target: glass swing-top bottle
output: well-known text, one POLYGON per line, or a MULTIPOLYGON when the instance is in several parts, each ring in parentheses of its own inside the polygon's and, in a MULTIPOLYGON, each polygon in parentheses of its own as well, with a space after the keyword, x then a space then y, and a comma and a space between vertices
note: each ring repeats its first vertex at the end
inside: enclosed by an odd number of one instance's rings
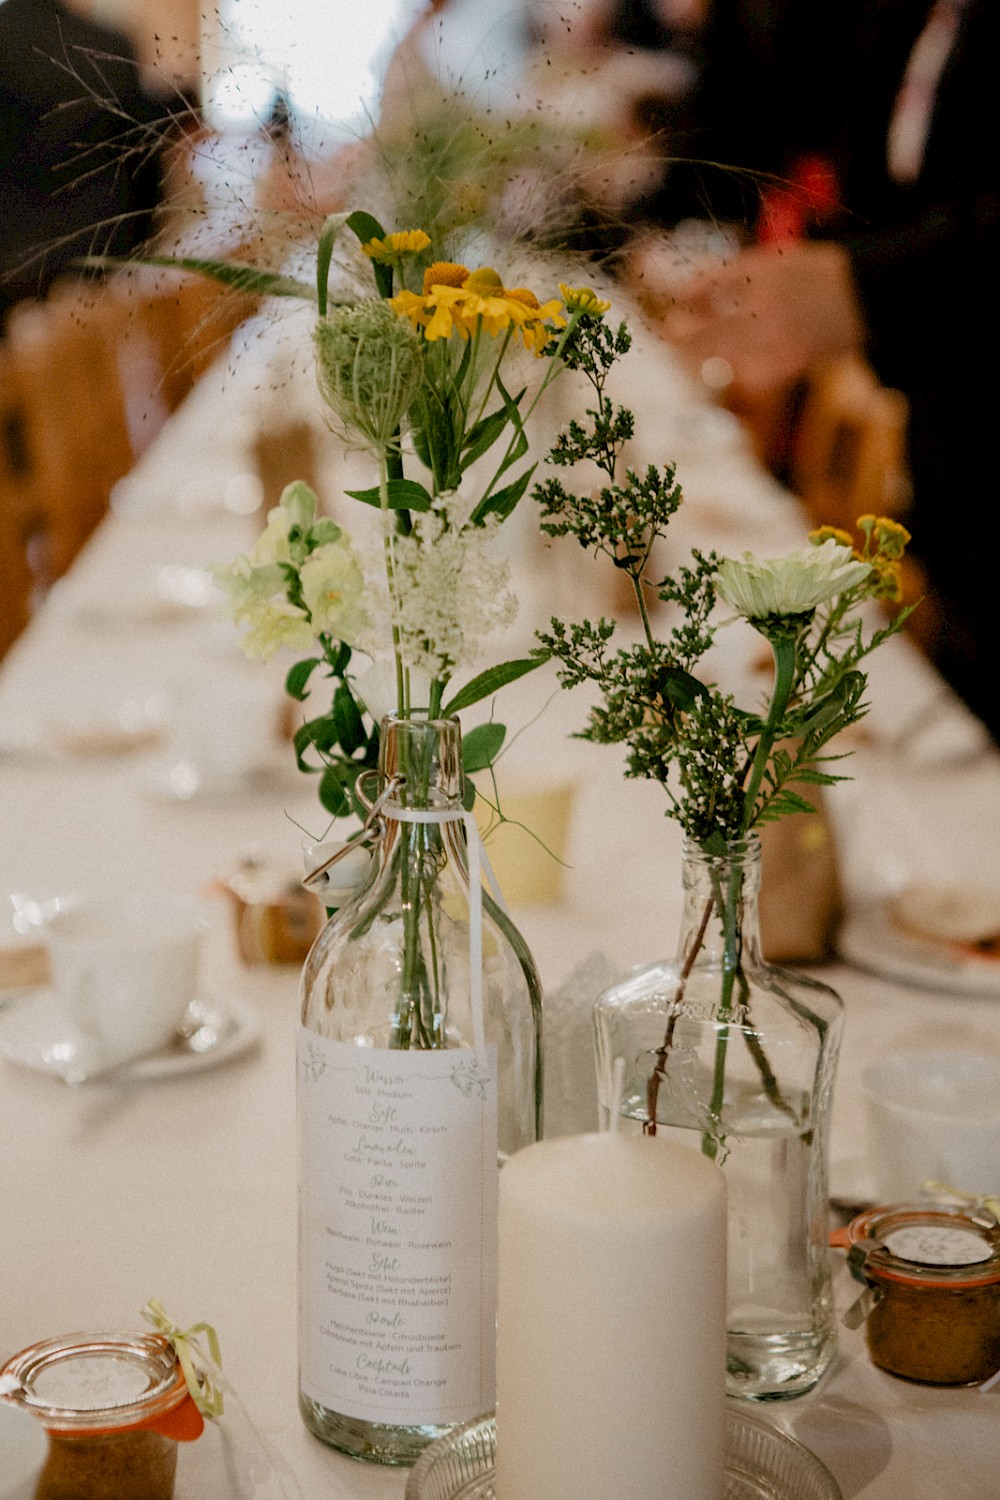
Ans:
POLYGON ((408 1465, 435 1436, 493 1407, 494 1392, 497 1171, 503 1160, 539 1136, 541 1108, 540 985, 528 948, 505 914, 478 884, 479 839, 464 809, 459 722, 415 716, 383 720, 373 858, 362 883, 317 939, 303 970, 298 1041, 300 1410, 315 1436, 360 1458, 408 1465))

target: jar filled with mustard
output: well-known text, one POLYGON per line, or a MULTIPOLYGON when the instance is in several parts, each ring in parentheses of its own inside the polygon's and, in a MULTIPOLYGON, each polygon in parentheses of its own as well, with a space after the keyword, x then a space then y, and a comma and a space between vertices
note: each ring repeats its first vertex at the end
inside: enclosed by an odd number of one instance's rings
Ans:
POLYGON ((1000 1222, 985 1208, 966 1209, 941 1205, 903 1204, 874 1208, 859 1215, 831 1241, 847 1251, 851 1275, 866 1288, 843 1321, 856 1326, 863 1320, 870 1358, 880 1368, 906 1379, 936 1385, 979 1384, 1000 1370, 1000 1222))
POLYGON ((194 1440, 203 1432, 204 1419, 191 1397, 173 1346, 159 1334, 112 1332, 74 1334, 37 1343, 8 1360, 0 1372, 0 1384, 5 1398, 36 1416, 49 1434, 49 1449, 34 1500, 73 1500, 100 1496, 102 1500, 173 1500, 178 1443, 194 1440))

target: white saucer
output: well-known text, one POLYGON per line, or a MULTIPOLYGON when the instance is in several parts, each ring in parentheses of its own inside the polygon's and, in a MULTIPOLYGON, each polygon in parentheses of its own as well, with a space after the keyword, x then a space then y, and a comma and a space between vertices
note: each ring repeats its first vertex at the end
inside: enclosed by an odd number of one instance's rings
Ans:
POLYGON ((142 571, 129 587, 120 587, 109 593, 60 585, 54 592, 53 603, 69 620, 83 627, 99 631, 115 630, 125 627, 156 627, 195 618, 221 597, 207 569, 177 564, 166 564, 142 571))
POLYGON ((89 708, 84 712, 75 713, 64 710, 61 714, 7 719, 0 729, 0 759, 34 762, 108 759, 152 750, 162 743, 165 732, 162 711, 154 700, 129 699, 106 707, 89 708))
POLYGON ((177 803, 223 800, 244 796, 248 793, 266 795, 287 787, 288 778, 283 766, 263 766, 240 775, 204 775, 187 760, 177 759, 158 762, 143 775, 141 783, 143 792, 153 800, 177 803))
MULTIPOLYGON (((192 1001, 186 1014, 190 1029, 171 1046, 123 1065, 100 1076, 101 1081, 142 1082, 173 1078, 217 1066, 247 1052, 259 1039, 259 1026, 253 1011, 246 1003, 231 997, 223 1001, 201 998, 192 1001)), ((0 1013, 0 1055, 12 1063, 68 1081, 72 1075, 80 1039, 66 1019, 51 990, 41 989, 10 1002, 0 1013)))
POLYGON ((836 938, 836 949, 841 959, 873 974, 923 990, 972 997, 1000 997, 1000 960, 985 956, 981 958, 910 937, 891 921, 886 903, 874 901, 862 908, 849 911, 836 938))

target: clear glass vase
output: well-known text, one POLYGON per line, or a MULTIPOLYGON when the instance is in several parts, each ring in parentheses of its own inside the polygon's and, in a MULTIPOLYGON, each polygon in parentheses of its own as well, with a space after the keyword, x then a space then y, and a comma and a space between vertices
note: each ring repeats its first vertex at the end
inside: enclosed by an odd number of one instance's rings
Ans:
POLYGON ((539 1137, 541 1113, 540 984, 524 940, 491 898, 470 888, 459 725, 415 716, 383 720, 379 774, 380 824, 372 866, 359 891, 332 917, 307 959, 302 978, 298 1082, 300 1162, 300 1408, 307 1427, 322 1440, 356 1456, 384 1463, 411 1464, 429 1441, 493 1405, 497 1169, 502 1160, 539 1137))
POLYGON ((727 1390, 733 1396, 761 1401, 796 1396, 815 1386, 835 1353, 836 1337, 827 1236, 828 1124, 842 1021, 842 1002, 829 986, 765 965, 759 947, 760 848, 754 836, 715 857, 688 840, 684 858, 684 914, 677 959, 647 967, 599 996, 594 1013, 599 1100, 605 1122, 611 1105, 614 1062, 621 1057, 625 1067, 621 1113, 633 1128, 688 1144, 716 1160, 725 1172, 728 1193, 727 1390))

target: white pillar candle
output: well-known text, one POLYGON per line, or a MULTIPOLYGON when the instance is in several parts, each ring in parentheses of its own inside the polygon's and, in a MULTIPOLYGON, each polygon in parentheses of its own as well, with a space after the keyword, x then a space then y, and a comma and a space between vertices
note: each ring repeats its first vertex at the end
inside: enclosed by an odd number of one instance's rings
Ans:
POLYGON ((501 1500, 722 1500, 724 1490, 726 1260, 725 1186, 721 1169, 696 1151, 652 1138, 608 1133, 560 1138, 531 1145, 513 1156, 500 1175, 496 1495, 501 1500))

